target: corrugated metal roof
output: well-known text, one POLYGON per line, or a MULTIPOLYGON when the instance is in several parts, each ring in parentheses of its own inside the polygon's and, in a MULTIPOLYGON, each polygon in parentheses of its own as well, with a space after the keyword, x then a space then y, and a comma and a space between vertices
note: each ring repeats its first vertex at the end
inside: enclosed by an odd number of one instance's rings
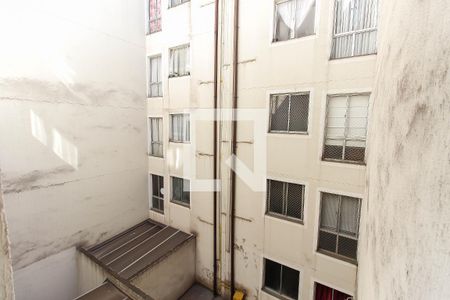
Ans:
POLYGON ((106 241, 88 248, 83 251, 96 260, 102 266, 125 280, 129 280, 140 272, 150 267, 161 259, 169 254, 180 245, 194 237, 192 234, 188 234, 169 226, 164 225, 151 220, 147 220, 121 233, 106 241))
POLYGON ((132 300, 113 285, 113 284, 108 281, 107 280, 104 284, 96 288, 77 298, 74 300, 132 300))

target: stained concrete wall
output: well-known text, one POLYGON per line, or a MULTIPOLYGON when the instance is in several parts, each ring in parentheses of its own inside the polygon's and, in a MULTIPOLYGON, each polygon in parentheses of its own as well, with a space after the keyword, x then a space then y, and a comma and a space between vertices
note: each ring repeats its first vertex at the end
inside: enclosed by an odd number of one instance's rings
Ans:
POLYGON ((358 299, 450 299, 448 284, 450 280, 450 184, 449 152, 450 146, 449 123, 450 101, 450 76, 448 72, 450 64, 450 45, 447 40, 450 35, 449 0, 422 1, 416 0, 397 0, 393 1, 381 1, 380 21, 381 25, 376 81, 373 97, 372 121, 369 129, 368 200, 363 206, 357 291, 358 299))
POLYGON ((83 1, 53 0, 37 1, 27 0, 7 0, 0 3, 0 35, 2 39, 0 50, 0 161, 4 193, 4 199, 9 229, 17 299, 72 299, 76 290, 76 280, 55 281, 55 277, 76 278, 75 246, 86 243, 92 244, 105 239, 142 220, 148 216, 146 161, 144 1, 134 0, 83 1))
POLYGON ((10 245, 7 226, 6 217, 4 209, 4 204, 1 186, 1 179, 0 181, 0 299, 9 300, 13 300, 14 298, 13 284, 12 271, 12 264, 10 254, 10 245))

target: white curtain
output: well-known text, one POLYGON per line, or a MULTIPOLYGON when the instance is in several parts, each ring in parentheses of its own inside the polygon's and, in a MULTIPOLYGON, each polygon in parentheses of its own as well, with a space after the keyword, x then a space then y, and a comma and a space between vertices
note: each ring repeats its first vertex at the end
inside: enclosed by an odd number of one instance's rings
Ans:
POLYGON ((358 232, 359 214, 360 204, 360 200, 355 198, 348 197, 342 196, 340 219, 340 224, 339 229, 340 233, 344 233, 357 237, 358 232))
POLYGON ((338 212, 339 206, 339 196, 333 194, 323 193, 322 195, 321 214, 321 218, 320 227, 324 229, 328 229, 333 231, 337 231, 338 212))
POLYGON ((315 0, 297 0, 296 6, 295 19, 295 36, 296 38, 310 35, 314 34, 315 20, 315 0))
POLYGON ((175 115, 171 115, 171 131, 172 141, 181 142, 186 142, 190 141, 190 119, 189 114, 173 114, 175 115))
POLYGON ((291 1, 281 2, 276 5, 275 33, 274 40, 277 41, 282 41, 290 39, 297 38, 314 34, 315 16, 315 0, 289 0, 291 1))

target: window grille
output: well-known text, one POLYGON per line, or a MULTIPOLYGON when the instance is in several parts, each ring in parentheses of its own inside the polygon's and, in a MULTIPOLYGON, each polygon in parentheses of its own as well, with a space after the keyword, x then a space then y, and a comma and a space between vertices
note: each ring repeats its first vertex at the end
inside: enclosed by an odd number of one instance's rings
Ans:
POLYGON ((314 299, 317 300, 353 300, 353 297, 349 295, 316 282, 315 285, 315 295, 314 299))
POLYGON ((300 272, 296 270, 267 259, 265 259, 264 282, 264 290, 269 293, 282 298, 283 299, 298 299, 299 284, 300 272))
POLYGON ((176 177, 172 177, 172 202, 173 202, 186 206, 190 206, 190 180, 176 177))
POLYGON ((186 75, 190 75, 190 47, 191 46, 187 45, 182 46, 170 49, 170 58, 169 73, 169 77, 177 77, 186 75))
POLYGON ((151 117, 150 119, 149 117, 149 133, 150 137, 149 146, 149 155, 159 157, 163 157, 163 135, 162 118, 155 118, 151 117))
POLYGON ((161 213, 164 213, 164 177, 156 175, 150 174, 151 176, 151 209, 161 213))
POLYGON ((267 214, 279 217, 287 218, 296 221, 303 221, 304 205, 304 197, 305 189, 304 185, 297 184, 284 182, 273 180, 268 180, 267 182, 268 186, 267 191, 267 214))
POLYGON ((148 59, 149 65, 149 84, 148 93, 149 97, 161 97, 162 95, 162 79, 161 70, 161 56, 157 56, 153 57, 149 57, 148 59))
POLYGON ((190 1, 191 0, 169 0, 169 8, 177 6, 190 1))
POLYGON ((275 3, 275 10, 274 33, 273 41, 275 42, 298 38, 315 34, 315 0, 288 0, 286 1, 279 1, 275 3))
POLYGON ((293 94, 281 94, 271 95, 270 108, 270 132, 291 133, 306 133, 308 129, 309 101, 309 93, 297 93, 293 94))
POLYGON ((351 162, 364 163, 365 159, 365 150, 367 129, 368 109, 370 95, 366 94, 358 95, 344 95, 330 96, 328 100, 324 147, 323 152, 323 159, 328 160, 347 161, 351 162))
POLYGON ((172 114, 171 116, 170 114, 171 125, 171 129, 170 140, 173 142, 180 142, 184 143, 190 141, 190 118, 189 114, 172 114))
POLYGON ((377 14, 378 0, 336 0, 335 9, 335 14, 332 49, 331 56, 332 59, 371 54, 376 53, 377 27, 377 14))
POLYGON ((357 249, 359 226, 361 199, 333 194, 327 193, 322 193, 321 196, 322 199, 321 204, 320 223, 318 249, 326 253, 330 253, 344 259, 348 259, 353 262, 357 260, 357 249))
POLYGON ((148 4, 149 10, 149 18, 148 16, 149 24, 148 32, 149 34, 161 31, 161 0, 149 0, 149 6, 148 4))

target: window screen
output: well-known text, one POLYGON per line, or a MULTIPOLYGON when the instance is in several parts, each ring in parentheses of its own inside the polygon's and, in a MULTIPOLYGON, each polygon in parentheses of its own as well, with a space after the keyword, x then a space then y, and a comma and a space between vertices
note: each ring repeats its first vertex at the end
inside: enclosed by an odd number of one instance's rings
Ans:
POLYGON ((190 182, 189 180, 176 177, 172 177, 172 201, 175 202, 188 206, 190 206, 190 182))
POLYGON ((191 46, 187 45, 182 46, 170 49, 170 58, 169 73, 169 77, 175 77, 182 76, 190 74, 190 47, 191 46))
POLYGON ((324 146, 323 153, 323 159, 328 160, 337 160, 357 162, 365 162, 365 150, 367 129, 367 125, 369 98, 369 94, 362 94, 360 95, 349 95, 329 96, 328 101, 324 146))
POLYGON ((270 132, 308 132, 309 99, 309 93, 298 93, 296 94, 280 94, 271 96, 270 111, 270 132))
POLYGON ((151 57, 148 59, 149 63, 149 84, 148 93, 149 97, 161 97, 162 95, 162 85, 161 64, 161 56, 154 56, 156 57, 151 57))
POLYGON ((150 174, 151 184, 151 203, 150 203, 152 210, 154 210, 161 213, 164 213, 164 178, 161 176, 150 174))
POLYGON ((284 182, 273 180, 268 180, 267 199, 267 214, 276 216, 283 217, 290 219, 302 221, 303 219, 304 195, 304 186, 297 184, 284 182))
POLYGON ((174 142, 189 142, 190 140, 190 118, 189 114, 172 114, 171 116, 170 114, 171 126, 170 130, 171 135, 170 136, 170 140, 174 142))
POLYGON ((360 210, 361 200, 357 198, 350 197, 327 193, 321 193, 322 202, 321 200, 320 224, 318 249, 330 253, 356 261, 357 257, 357 247, 359 227, 360 210))
POLYGON ((264 289, 268 292, 275 295, 290 299, 298 299, 298 295, 299 281, 300 272, 296 270, 265 258, 264 283, 264 289))
POLYGON ((161 0, 149 0, 148 9, 149 7, 149 18, 148 16, 149 24, 148 33, 150 34, 156 32, 161 31, 161 0))
POLYGON ((335 9, 335 16, 331 59, 371 54, 376 53, 377 25, 377 14, 378 0, 336 0, 335 9))
POLYGON ((331 288, 327 286, 317 283, 315 283, 315 295, 314 299, 317 300, 353 300, 353 297, 337 290, 331 288))
POLYGON ((315 34, 315 0, 288 0, 286 1, 277 1, 275 4, 274 36, 273 38, 274 42, 287 40, 315 34))
POLYGON ((149 118, 149 154, 153 156, 159 157, 163 157, 163 135, 162 118, 149 118))

